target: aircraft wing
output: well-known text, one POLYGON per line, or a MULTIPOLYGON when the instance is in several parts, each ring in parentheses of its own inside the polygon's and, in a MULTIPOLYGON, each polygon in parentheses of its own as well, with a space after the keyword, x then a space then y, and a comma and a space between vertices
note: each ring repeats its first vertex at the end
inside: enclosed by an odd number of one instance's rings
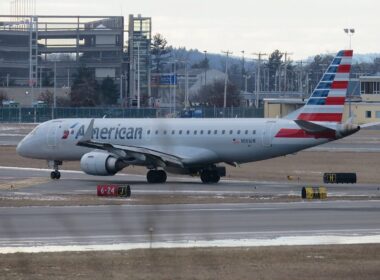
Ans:
POLYGON ((113 145, 109 143, 99 142, 91 140, 93 131, 94 119, 92 119, 83 137, 77 144, 79 146, 96 149, 103 150, 113 153, 121 157, 126 159, 131 158, 140 158, 144 157, 154 162, 159 165, 167 165, 168 163, 183 167, 183 158, 156 150, 150 148, 126 145, 113 145))

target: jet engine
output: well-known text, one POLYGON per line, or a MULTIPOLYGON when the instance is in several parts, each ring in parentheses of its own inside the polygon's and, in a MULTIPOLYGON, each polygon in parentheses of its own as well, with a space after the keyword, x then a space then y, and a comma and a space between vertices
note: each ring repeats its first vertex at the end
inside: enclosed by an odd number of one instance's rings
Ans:
POLYGON ((128 165, 121 160, 112 155, 108 153, 100 152, 91 152, 82 156, 80 163, 81 168, 85 173, 90 175, 105 176, 110 176, 114 175, 128 165))

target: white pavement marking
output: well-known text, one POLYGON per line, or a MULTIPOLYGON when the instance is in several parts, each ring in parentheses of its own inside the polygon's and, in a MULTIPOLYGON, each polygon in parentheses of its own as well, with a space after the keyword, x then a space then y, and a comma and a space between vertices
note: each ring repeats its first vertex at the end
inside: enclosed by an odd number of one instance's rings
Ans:
POLYGON ((237 240, 233 239, 206 241, 191 240, 178 242, 157 242, 127 243, 99 245, 84 245, 62 246, 43 246, 21 247, 6 247, 0 248, 0 254, 25 253, 36 253, 59 252, 113 251, 156 248, 195 248, 218 247, 248 247, 271 246, 327 245, 346 244, 346 245, 357 244, 369 244, 380 243, 380 235, 352 236, 345 236, 327 235, 325 236, 291 236, 266 239, 245 239, 237 240))

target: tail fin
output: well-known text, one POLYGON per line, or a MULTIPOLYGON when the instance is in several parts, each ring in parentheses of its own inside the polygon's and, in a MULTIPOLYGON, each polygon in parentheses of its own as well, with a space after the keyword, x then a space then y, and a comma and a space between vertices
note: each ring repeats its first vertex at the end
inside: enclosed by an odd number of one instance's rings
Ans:
POLYGON ((310 97, 306 105, 288 116, 286 118, 290 119, 307 121, 328 122, 341 123, 343 115, 345 100, 347 92, 352 60, 353 52, 352 50, 341 50, 335 57, 310 97))

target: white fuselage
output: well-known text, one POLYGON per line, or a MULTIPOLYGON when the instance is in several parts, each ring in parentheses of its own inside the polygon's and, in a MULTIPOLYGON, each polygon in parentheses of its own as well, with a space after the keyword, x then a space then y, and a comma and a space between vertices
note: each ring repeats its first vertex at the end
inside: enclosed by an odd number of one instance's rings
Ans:
MULTIPOLYGON (((289 154, 333 140, 326 138, 302 137, 277 137, 281 129, 293 130, 295 131, 300 129, 294 121, 283 119, 95 119, 92 139, 101 142, 122 146, 134 146, 147 148, 183 158, 184 165, 211 164, 222 162, 235 163, 243 163, 262 160, 289 154)), ((20 143, 17 149, 19 154, 26 157, 51 160, 68 161, 80 160, 82 156, 93 149, 81 147, 76 145, 86 131, 91 119, 63 119, 49 121, 40 125, 20 143)))

